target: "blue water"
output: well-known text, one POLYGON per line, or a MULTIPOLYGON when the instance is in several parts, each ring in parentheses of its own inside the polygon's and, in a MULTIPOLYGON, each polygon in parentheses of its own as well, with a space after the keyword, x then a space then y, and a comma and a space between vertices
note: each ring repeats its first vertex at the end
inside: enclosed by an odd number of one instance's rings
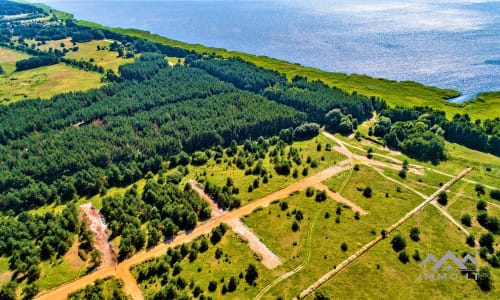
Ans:
POLYGON ((115 27, 138 28, 179 40, 274 57, 329 71, 364 74, 396 80, 412 80, 431 85, 459 90, 466 97, 458 100, 464 101, 478 92, 500 90, 500 2, 452 0, 392 1, 341 0, 337 1, 229 1, 225 0, 185 1, 115 1, 111 0, 95 1, 61 1, 47 0, 41 1, 61 10, 73 13, 75 17, 115 27))

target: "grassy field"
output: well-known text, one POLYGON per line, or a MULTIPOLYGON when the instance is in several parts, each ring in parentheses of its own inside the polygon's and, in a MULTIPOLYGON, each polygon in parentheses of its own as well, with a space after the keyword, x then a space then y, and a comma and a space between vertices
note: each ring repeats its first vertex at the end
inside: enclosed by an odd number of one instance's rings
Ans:
MULTIPOLYGON (((421 198, 404 189, 399 193, 395 193, 395 185, 366 167, 352 175, 342 194, 370 213, 357 221, 352 210, 342 207, 340 215, 336 215, 338 204, 330 198, 320 204, 312 198, 307 198, 304 193, 292 196, 286 199, 289 207, 287 211, 281 211, 278 204, 274 204, 247 217, 245 221, 268 247, 276 253, 283 261, 283 273, 294 268, 305 260, 307 261, 302 270, 273 287, 264 297, 264 299, 274 299, 280 295, 287 299, 296 295, 314 281, 353 253, 370 240, 384 228, 390 225, 419 203, 421 198), (300 223, 300 231, 293 233, 291 227, 294 217, 291 213, 294 209, 303 211, 304 218, 300 223), (365 186, 368 181, 374 190, 372 198, 364 198, 356 187, 365 186), (341 243, 346 243, 349 248, 345 252, 341 250, 341 243), (386 191, 391 193, 390 198, 385 198, 386 191), (327 211, 330 216, 325 218, 327 211), (310 242, 306 239, 309 234, 310 242), (306 260, 309 251, 310 257, 306 260)), ((327 184, 345 181, 345 175, 340 173, 340 176, 328 181, 327 184)))
POLYGON ((15 71, 15 63, 19 60, 25 59, 30 57, 30 56, 24 53, 5 48, 1 47, 0 48, 0 65, 4 71, 4 75, 0 75, 0 79, 9 74, 15 71))
MULTIPOLYGON (((455 281, 448 280, 434 281, 420 280, 419 275, 423 268, 412 257, 409 263, 404 264, 398 260, 397 254, 391 247, 392 235, 366 253, 352 265, 340 273, 319 289, 325 292, 333 299, 462 299, 497 299, 498 294, 494 291, 487 293, 482 292, 474 281, 468 280, 461 276, 455 281)), ((412 218, 398 230, 406 238, 407 244, 406 250, 411 257, 418 248, 422 260, 430 253, 435 255, 438 259, 449 250, 459 257, 463 251, 474 251, 464 243, 466 237, 449 222, 433 207, 429 206, 412 218), (410 228, 417 226, 421 232, 419 242, 414 242, 408 237, 410 228)), ((500 276, 498 270, 492 269, 493 280, 497 282, 500 276)), ((480 261, 481 266, 485 264, 480 261)))
MULTIPOLYGON (((133 62, 135 58, 130 58, 118 57, 117 51, 101 50, 97 50, 98 45, 102 49, 106 48, 107 49, 112 42, 108 40, 94 40, 89 42, 79 43, 75 43, 75 45, 71 42, 71 38, 66 38, 64 39, 47 41, 42 45, 36 46, 37 49, 44 51, 48 51, 50 48, 54 50, 58 49, 62 51, 65 48, 69 50, 65 56, 66 58, 79 60, 90 61, 92 60, 94 64, 101 66, 106 70, 111 69, 116 73, 120 65, 133 62), (72 51, 73 46, 78 46, 78 51, 72 51)), ((37 44, 37 41, 33 40, 25 40, 26 43, 31 44, 37 44)), ((175 58, 175 63, 177 63, 178 58, 175 58)))
POLYGON ((75 52, 71 51, 66 54, 67 59, 68 58, 80 60, 87 60, 92 59, 96 65, 101 66, 105 69, 111 69, 116 72, 118 72, 118 67, 123 64, 130 63, 134 62, 134 58, 126 59, 118 56, 117 52, 113 51, 105 50, 97 50, 97 46, 104 47, 109 47, 111 41, 104 40, 94 41, 83 43, 77 43, 79 50, 75 52))
POLYGON ((74 91, 84 91, 92 88, 96 88, 102 85, 100 81, 101 76, 99 73, 83 71, 63 64, 57 64, 55 65, 42 67, 24 71, 11 73, 4 75, 0 75, 0 86, 4 87, 0 92, 0 104, 6 104, 25 99, 39 97, 43 99, 47 99, 59 93, 74 91))
POLYGON ((414 106, 430 106, 436 109, 445 111, 448 117, 452 117, 455 113, 467 113, 474 119, 497 118, 494 108, 498 101, 498 97, 481 96, 479 100, 460 105, 449 103, 445 99, 459 96, 457 91, 427 86, 414 82, 406 81, 400 82, 354 74, 350 75, 325 71, 264 56, 258 56, 241 52, 209 47, 197 44, 190 44, 174 40, 144 31, 133 29, 111 28, 85 21, 79 21, 80 24, 98 28, 102 28, 164 44, 204 53, 214 53, 226 57, 240 57, 259 66, 283 73, 290 79, 297 75, 306 76, 312 80, 319 79, 331 86, 336 86, 348 92, 357 92, 364 95, 379 97, 387 101, 389 105, 414 106))

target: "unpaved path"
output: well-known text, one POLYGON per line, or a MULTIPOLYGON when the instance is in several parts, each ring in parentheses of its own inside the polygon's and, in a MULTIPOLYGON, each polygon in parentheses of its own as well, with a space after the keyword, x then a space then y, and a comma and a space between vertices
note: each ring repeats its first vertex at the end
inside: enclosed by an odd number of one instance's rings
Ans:
MULTIPOLYGON (((250 249, 262 257, 261 263, 268 269, 272 269, 281 264, 279 257, 270 250, 238 217, 227 221, 227 224, 231 227, 232 231, 248 242, 250 249)), ((204 192, 200 183, 193 179, 188 182, 200 197, 209 203, 212 209, 211 213, 211 217, 214 218, 218 217, 224 214, 224 210, 220 209, 214 200, 204 192)))
POLYGON ((226 212, 222 209, 220 209, 215 201, 205 193, 203 188, 202 185, 192 178, 190 181, 189 179, 189 185, 190 183, 192 189, 197 192, 199 196, 203 199, 210 205, 211 209, 211 217, 213 218, 218 217, 222 215, 226 212))
POLYGON ((359 214, 364 215, 368 214, 366 211, 355 203, 348 199, 344 197, 339 193, 336 193, 330 190, 328 186, 327 186, 322 183, 316 183, 311 186, 319 190, 325 190, 327 196, 331 198, 337 202, 344 204, 350 207, 354 212, 358 212, 359 214))
MULTIPOLYGON (((342 262, 334 269, 328 272, 300 294, 296 299, 301 299, 305 298, 314 292, 316 289, 336 275, 375 245, 382 240, 382 236, 379 235, 373 240, 366 244, 352 255, 342 262)), ((437 198, 440 193, 446 190, 456 182, 472 171, 472 168, 467 168, 449 181, 425 200, 395 223, 385 230, 388 235, 422 209, 437 198)))
POLYGON ((261 261, 264 266, 269 269, 273 269, 282 263, 278 256, 271 251, 242 221, 238 218, 235 218, 228 221, 227 223, 236 234, 245 239, 248 243, 250 249, 262 257, 261 261))
POLYGON ((93 232, 94 237, 94 243, 92 246, 97 250, 101 252, 102 256, 101 260, 102 260, 100 267, 112 266, 116 265, 116 257, 112 247, 109 241, 109 237, 107 227, 105 223, 104 219, 100 213, 96 208, 92 207, 92 203, 85 203, 78 208, 83 212, 85 221, 88 222, 90 230, 93 232))

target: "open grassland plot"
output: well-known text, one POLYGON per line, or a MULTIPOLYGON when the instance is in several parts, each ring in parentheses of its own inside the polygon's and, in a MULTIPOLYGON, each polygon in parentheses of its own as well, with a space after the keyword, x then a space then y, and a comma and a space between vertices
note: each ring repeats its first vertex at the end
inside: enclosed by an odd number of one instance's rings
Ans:
POLYGON ((41 263, 41 276, 36 282, 40 289, 41 290, 47 290, 77 278, 83 275, 85 275, 87 266, 85 262, 78 256, 78 243, 74 243, 69 251, 61 258, 49 260, 41 263))
POLYGON ((500 92, 489 92, 479 93, 475 99, 468 101, 464 104, 465 112, 474 117, 480 119, 482 118, 478 116, 483 116, 482 119, 487 119, 485 118, 493 119, 499 116, 498 108, 500 105, 500 92))
POLYGON ((0 287, 9 281, 10 281, 11 277, 12 277, 12 273, 9 269, 9 265, 8 258, 2 257, 0 259, 0 287))
POLYGON ((446 161, 440 164, 439 169, 445 172, 447 169, 458 170, 463 166, 470 166, 474 167, 474 172, 471 173, 465 178, 477 181, 481 183, 499 187, 500 179, 500 157, 490 154, 470 149, 466 147, 453 143, 446 142, 446 148, 450 158, 446 161))
POLYGON ((455 113, 469 113, 472 119, 496 118, 495 108, 498 101, 488 96, 480 95, 481 100, 459 105, 447 102, 446 99, 458 96, 458 91, 437 88, 410 81, 399 82, 356 74, 348 75, 340 73, 327 72, 317 69, 263 56, 258 56, 236 51, 227 51, 226 49, 214 48, 196 44, 190 44, 174 40, 144 31, 133 29, 110 28, 90 22, 79 21, 80 24, 98 28, 102 28, 171 46, 192 50, 202 53, 213 53, 226 57, 240 57, 261 67, 277 71, 284 74, 290 79, 297 75, 304 76, 311 80, 319 79, 329 85, 340 88, 350 93, 355 92, 368 96, 380 97, 392 106, 428 106, 446 112, 447 117, 451 118, 455 113))
MULTIPOLYGON (((38 45, 38 42, 34 40, 25 40, 26 43, 31 44, 35 44, 37 49, 44 51, 49 51, 49 49, 62 51, 66 48, 68 51, 65 55, 66 58, 91 62, 98 66, 102 66, 105 70, 110 69, 117 73, 120 65, 133 62, 135 58, 130 58, 118 57, 118 53, 115 51, 109 51, 109 47, 113 41, 107 40, 93 40, 89 42, 79 43, 73 43, 69 37, 64 39, 47 41, 43 45, 38 45), (73 51, 73 47, 78 47, 77 51, 73 51)), ((178 58, 175 58, 175 63, 177 63, 178 58)))
MULTIPOLYGON (((264 196, 281 189, 298 180, 330 167, 347 158, 334 150, 330 151, 326 151, 326 144, 334 145, 334 142, 329 140, 323 136, 320 135, 312 139, 304 141, 294 142, 292 147, 299 150, 301 160, 301 164, 299 165, 291 160, 292 166, 290 175, 280 175, 275 171, 274 166, 270 161, 269 152, 263 160, 263 166, 268 172, 269 180, 267 184, 263 183, 263 180, 256 175, 245 175, 245 170, 240 169, 232 162, 230 167, 228 163, 236 157, 227 157, 225 154, 221 163, 216 163, 212 157, 205 165, 197 167, 195 166, 188 166, 189 170, 188 178, 206 179, 210 183, 221 187, 225 185, 228 177, 233 178, 234 186, 239 189, 239 194, 235 195, 242 200, 242 205, 252 200, 258 199, 264 196), (257 178, 260 186, 249 191, 248 189, 257 178), (293 174, 293 170, 297 170, 298 176, 294 179, 293 174), (303 175, 304 168, 308 168, 307 175, 303 175), (307 163, 307 157, 311 157, 311 163, 307 163), (318 144, 321 144, 321 151, 317 150, 318 144), (317 165, 314 169, 312 165, 314 161, 317 165)), ((246 166, 246 168, 253 169, 257 163, 257 159, 251 167, 246 166)), ((286 146, 285 154, 289 154, 290 146, 286 146)), ((274 146, 270 146, 269 151, 272 151, 274 146)), ((240 152, 242 147, 239 147, 240 152)))
POLYGON ((0 75, 0 79, 1 81, 3 76, 8 76, 8 74, 10 74, 15 71, 16 67, 15 68, 15 63, 20 60, 29 58, 30 56, 21 52, 15 51, 13 50, 0 47, 0 65, 5 73, 1 74, 0 75))
POLYGON ((383 173, 387 176, 392 178, 400 182, 402 186, 406 185, 424 194, 425 195, 429 196, 433 193, 440 188, 440 186, 450 180, 450 177, 445 175, 425 170, 422 175, 411 172, 405 172, 405 178, 400 178, 399 171, 392 169, 388 168, 384 168, 383 173))
MULTIPOLYGON (((275 203, 246 217, 245 222, 273 252, 277 254, 283 263, 279 270, 283 270, 282 274, 291 270, 303 264, 303 269, 272 287, 262 299, 275 299, 279 296, 289 299, 297 295, 304 289, 324 274, 329 271, 379 234, 380 230, 392 224, 420 202, 420 198, 410 192, 404 190, 399 194, 386 199, 384 191, 378 190, 382 186, 391 187, 395 189, 394 184, 367 172, 363 174, 354 174, 344 191, 343 195, 352 194, 348 199, 369 211, 368 215, 357 217, 353 211, 329 198, 322 202, 315 202, 315 196, 307 197, 304 192, 294 195, 282 200, 287 202, 288 208, 283 211, 279 203, 275 203), (362 201, 363 196, 355 189, 357 183, 365 180, 369 181, 376 190, 371 198, 362 201), (293 232, 292 225, 299 209, 304 217, 299 223, 300 230, 293 232), (346 251, 342 250, 343 242, 347 247, 346 251), (349 191, 350 186, 355 192, 349 191)), ((342 173, 338 181, 346 180, 342 173)))
MULTIPOLYGON (((247 243, 242 240, 228 229, 226 233, 219 243, 212 245, 209 241, 209 248, 204 252, 198 252, 196 259, 190 262, 189 255, 184 258, 180 261, 181 272, 173 276, 173 268, 169 267, 169 271, 158 274, 160 276, 148 276, 146 280, 141 280, 140 269, 146 269, 164 258, 164 257, 148 262, 146 262, 132 269, 132 272, 137 279, 144 294, 146 299, 151 299, 152 295, 168 284, 176 284, 181 277, 187 284, 183 291, 190 297, 193 297, 193 290, 197 285, 202 289, 205 296, 210 295, 215 299, 250 299, 255 296, 266 281, 276 275, 276 271, 266 269, 257 259, 255 254, 251 251, 247 243), (257 268, 258 276, 254 285, 250 285, 246 282, 244 277, 240 279, 240 274, 245 275, 245 271, 249 264, 253 264, 257 268), (239 281, 235 290, 222 293, 223 285, 227 287, 231 277, 234 277, 239 281), (215 291, 210 291, 208 287, 211 281, 215 281, 217 284, 215 291), (222 251, 220 257, 216 259, 216 251, 222 251), (193 285, 189 284, 194 281, 193 285)), ((188 249, 192 249, 193 242, 199 244, 198 240, 187 244, 188 249)))
POLYGON ((38 98, 47 99, 59 93, 75 91, 83 91, 100 87, 102 84, 100 80, 101 76, 99 73, 83 71, 63 64, 57 64, 55 65, 42 67, 24 71, 12 73, 8 76, 0 76, 0 84, 3 88, 0 92, 0 103, 4 104, 30 98, 38 98))
POLYGON ((118 53, 115 51, 103 50, 103 48, 109 49, 112 42, 108 40, 93 40, 93 41, 82 43, 77 43, 78 51, 71 51, 66 54, 66 57, 72 59, 88 61, 92 60, 95 65, 102 66, 105 70, 109 69, 113 70, 116 74, 120 65, 134 62, 134 58, 128 58, 118 57, 118 53), (97 46, 99 46, 101 50, 97 50, 97 46))
MULTIPOLYGON (((92 203, 92 206, 98 209, 102 209, 102 199, 108 197, 118 195, 124 195, 126 191, 133 187, 135 185, 137 188, 138 194, 142 195, 147 179, 143 178, 136 181, 136 182, 124 187, 112 187, 106 190, 105 195, 97 194, 91 197, 83 197, 78 200, 77 204, 78 206, 82 204, 88 203, 92 203)), ((154 177, 157 178, 157 176, 154 177)))
MULTIPOLYGON (((395 205, 400 205, 409 211, 423 201, 421 197, 415 194, 404 187, 400 185, 399 192, 397 191, 399 185, 384 178, 373 169, 365 165, 361 165, 358 171, 354 171, 341 193, 345 197, 351 200, 369 212, 377 215, 378 218, 384 218, 388 222, 397 220, 397 216, 387 214, 395 205), (372 196, 369 198, 363 196, 364 189, 368 187, 372 188, 372 196)), ((344 180, 343 175, 341 173, 339 179, 336 175, 323 183, 333 190, 338 185, 338 181, 344 180)))
POLYGON ((41 44, 37 41, 33 39, 25 39, 24 42, 31 46, 35 45, 35 48, 42 51, 49 51, 49 49, 63 51, 64 48, 69 49, 73 47, 73 43, 71 42, 71 38, 68 37, 68 38, 56 40, 49 40, 45 41, 41 44))
MULTIPOLYGON (((351 265, 320 287, 320 290, 328 294, 331 299, 481 299, 497 299, 498 293, 493 290, 488 293, 482 292, 474 280, 466 280, 460 273, 457 280, 419 280, 419 274, 426 269, 412 257, 417 249, 422 260, 431 252, 438 260, 448 251, 452 251, 459 259, 465 250, 473 254, 475 250, 465 245, 465 235, 461 232, 432 206, 428 206, 412 218, 387 238, 372 248, 351 265), (393 237, 398 231, 407 241, 406 251, 410 257, 410 261, 404 265, 398 258, 398 254, 392 248, 390 243, 393 237), (418 227, 420 231, 420 241, 416 242, 408 238, 411 227, 418 227)), ((490 268, 494 281, 498 282, 500 271, 490 268)), ((486 265, 476 256, 481 266, 486 265)))

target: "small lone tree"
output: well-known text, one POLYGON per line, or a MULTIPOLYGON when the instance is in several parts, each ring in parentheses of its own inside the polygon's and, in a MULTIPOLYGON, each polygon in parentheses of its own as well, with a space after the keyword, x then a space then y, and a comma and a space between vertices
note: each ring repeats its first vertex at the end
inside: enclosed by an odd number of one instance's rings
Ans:
POLYGON ((341 250, 344 252, 348 250, 348 246, 344 241, 341 245, 341 250))
POLYGON ((442 205, 442 206, 446 206, 448 201, 447 196, 448 195, 444 192, 441 192, 438 197, 438 203, 442 205))
POLYGON ((468 227, 471 227, 471 219, 472 219, 470 215, 468 214, 464 214, 461 218, 461 220, 462 224, 463 224, 468 227))
POLYGON ((367 198, 371 198, 372 196, 372 191, 371 187, 367 186, 363 191, 363 196, 367 198))
POLYGON ((258 278, 258 271, 255 265, 253 264, 249 264, 246 270, 245 278, 246 282, 250 285, 252 285, 254 281, 258 278))
POLYGON ((391 242, 392 248, 397 252, 401 251, 402 250, 406 247, 406 241, 404 237, 402 235, 398 234, 391 240, 391 242))
POLYGON ((484 186, 480 184, 476 184, 475 189, 475 190, 477 194, 477 196, 480 196, 485 194, 484 186))
POLYGON ((398 258, 401 262, 405 264, 409 262, 409 256, 405 250, 404 250, 399 253, 398 258))
POLYGON ((488 267, 481 267, 477 276, 477 282, 482 291, 487 291, 491 290, 492 286, 492 282, 491 275, 490 271, 488 267))
POLYGON ((411 227, 410 233, 410 237, 413 241, 418 242, 420 239, 419 235, 420 233, 419 228, 415 227, 413 227, 412 229, 411 227))
POLYGON ((471 247, 474 247, 475 245, 475 239, 473 235, 471 234, 469 235, 468 235, 466 239, 466 243, 471 247))
POLYGON ((487 208, 487 202, 483 200, 480 200, 478 201, 476 206, 477 210, 486 210, 487 208))

